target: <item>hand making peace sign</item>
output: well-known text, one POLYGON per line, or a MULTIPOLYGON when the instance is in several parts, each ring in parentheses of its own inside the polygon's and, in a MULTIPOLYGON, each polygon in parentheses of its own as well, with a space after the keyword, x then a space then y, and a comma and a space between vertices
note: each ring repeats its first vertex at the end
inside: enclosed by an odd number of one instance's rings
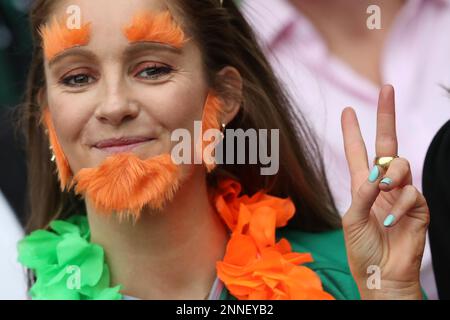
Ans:
MULTIPOLYGON (((350 268, 363 299, 422 299, 419 277, 421 263, 429 220, 429 211, 424 197, 412 184, 412 177, 409 163, 406 159, 399 157, 391 161, 388 168, 377 165, 369 170, 367 152, 354 109, 346 108, 342 114, 342 128, 346 155, 351 177, 352 204, 342 220, 350 268), (381 273, 381 289, 369 289, 367 283, 369 266, 378 266, 381 273)), ((377 116, 376 157, 397 157, 398 147, 396 133, 394 91, 393 87, 387 85, 382 88, 379 98, 377 116)))

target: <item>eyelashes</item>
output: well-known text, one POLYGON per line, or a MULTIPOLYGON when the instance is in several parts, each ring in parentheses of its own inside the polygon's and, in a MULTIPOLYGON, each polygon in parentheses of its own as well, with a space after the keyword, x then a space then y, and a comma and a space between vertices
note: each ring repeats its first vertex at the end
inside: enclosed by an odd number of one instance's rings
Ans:
MULTIPOLYGON (((164 80, 176 70, 169 65, 153 63, 140 63, 130 74, 135 78, 141 81, 154 82, 158 80, 164 80)), ((78 89, 87 87, 97 82, 100 77, 85 69, 76 70, 69 73, 64 76, 59 80, 59 84, 65 87, 70 88, 78 89)))
POLYGON ((64 85, 64 86, 77 88, 85 86, 90 84, 94 82, 95 79, 91 76, 90 76, 86 74, 79 73, 81 74, 77 74, 65 77, 66 78, 61 79, 60 84, 64 85))
POLYGON ((174 70, 173 68, 167 65, 161 65, 151 64, 149 65, 145 65, 143 68, 142 66, 138 67, 138 70, 135 76, 136 77, 140 79, 147 80, 158 80, 163 77, 172 73, 174 70))

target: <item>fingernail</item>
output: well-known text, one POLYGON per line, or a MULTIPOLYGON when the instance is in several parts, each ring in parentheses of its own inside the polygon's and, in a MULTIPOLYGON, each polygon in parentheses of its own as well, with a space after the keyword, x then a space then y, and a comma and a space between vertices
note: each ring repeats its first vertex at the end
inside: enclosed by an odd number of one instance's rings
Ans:
POLYGON ((389 185, 392 183, 392 179, 391 179, 387 177, 386 177, 382 179, 380 183, 384 184, 389 185))
POLYGON ((368 180, 372 183, 376 181, 378 178, 379 174, 379 170, 378 166, 374 166, 370 173, 368 180))
POLYGON ((389 214, 384 221, 384 223, 383 223, 385 227, 390 227, 393 223, 395 219, 395 216, 393 214, 389 214))

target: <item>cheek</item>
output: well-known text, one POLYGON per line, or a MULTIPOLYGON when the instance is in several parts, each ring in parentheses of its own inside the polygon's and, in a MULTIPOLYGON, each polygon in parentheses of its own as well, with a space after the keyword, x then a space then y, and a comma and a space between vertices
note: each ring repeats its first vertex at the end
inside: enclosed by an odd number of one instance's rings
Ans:
POLYGON ((83 167, 83 151, 79 148, 83 147, 80 143, 82 130, 89 118, 89 110, 82 107, 87 104, 78 97, 59 94, 53 96, 50 92, 49 97, 49 108, 58 140, 69 162, 72 171, 76 172, 79 168, 83 167))
POLYGON ((152 109, 151 113, 166 130, 170 132, 182 128, 192 130, 194 125, 194 121, 201 121, 204 104, 207 94, 207 86, 200 80, 196 81, 186 81, 186 83, 171 83, 156 90, 148 90, 145 94, 145 101, 154 101, 151 105, 147 103, 143 105, 152 109))

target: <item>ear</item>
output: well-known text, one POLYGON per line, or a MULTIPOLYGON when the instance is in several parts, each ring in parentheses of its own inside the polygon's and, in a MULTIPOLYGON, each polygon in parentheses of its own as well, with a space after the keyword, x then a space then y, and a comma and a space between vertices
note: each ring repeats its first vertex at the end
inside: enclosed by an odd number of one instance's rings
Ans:
POLYGON ((243 82, 241 75, 237 69, 231 66, 227 66, 217 73, 216 78, 216 83, 219 83, 221 88, 220 93, 220 97, 223 102, 222 109, 222 116, 224 118, 219 120, 226 125, 232 121, 238 113, 240 109, 242 100, 243 82))

